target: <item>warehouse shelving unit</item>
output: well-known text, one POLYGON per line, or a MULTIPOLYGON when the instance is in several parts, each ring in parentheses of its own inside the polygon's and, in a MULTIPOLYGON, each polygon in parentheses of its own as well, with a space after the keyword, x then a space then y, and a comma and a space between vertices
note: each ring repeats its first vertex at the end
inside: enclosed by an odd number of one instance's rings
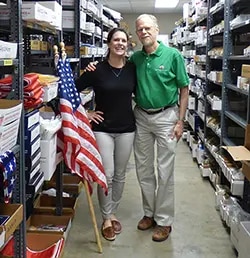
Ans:
MULTIPOLYGON (((9 1, 0 1, 7 5, 10 9, 11 21, 6 23, 3 22, 0 26, 0 31, 7 35, 10 42, 17 43, 17 58, 13 60, 14 59, 0 59, 0 75, 8 74, 12 74, 13 78, 12 89, 7 98, 10 99, 23 100, 23 48, 22 44, 23 40, 22 35, 22 28, 20 25, 22 20, 21 17, 21 6, 22 0, 17 0, 9 1)), ((17 144, 12 150, 16 157, 17 164, 15 186, 12 201, 13 203, 22 204, 23 208, 23 213, 22 215, 25 219, 25 197, 25 180, 23 176, 24 172, 24 124, 23 113, 22 111, 20 122, 18 140, 17 144)), ((14 242, 15 244, 14 249, 15 257, 19 257, 22 258, 26 257, 26 241, 25 237, 26 227, 26 222, 24 218, 19 227, 15 230, 14 235, 14 242)))
POLYGON ((250 203, 249 198, 250 194, 249 181, 243 174, 240 178, 231 178, 228 174, 231 168, 240 172, 241 163, 234 161, 227 151, 220 146, 228 146, 243 145, 244 141, 246 128, 250 121, 250 104, 249 91, 240 87, 236 84, 241 74, 243 64, 250 65, 249 55, 243 55, 243 49, 249 46, 250 19, 250 10, 248 1, 244 0, 230 0, 226 1, 214 0, 207 0, 208 9, 206 17, 199 18, 187 26, 186 23, 189 19, 183 22, 178 30, 183 34, 177 46, 183 53, 186 61, 191 83, 190 90, 189 109, 187 113, 187 120, 189 124, 188 133, 188 141, 191 148, 194 142, 199 143, 205 149, 202 160, 198 154, 199 150, 191 153, 201 167, 201 173, 203 177, 209 177, 214 189, 220 184, 228 187, 230 195, 237 197, 239 203, 246 212, 250 212, 250 203), (206 24, 207 33, 206 44, 202 45, 196 44, 194 49, 191 39, 185 36, 185 34, 190 35, 206 24), (234 184, 238 179, 240 184, 244 185, 243 193, 234 184), (186 56, 187 50, 196 49, 194 54, 186 56), (205 54, 205 62, 201 57, 205 54))
MULTIPOLYGON (((59 43, 64 41, 67 45, 69 35, 74 45, 74 54, 70 59, 75 76, 79 76, 81 67, 86 66, 90 61, 103 59, 103 55, 97 55, 93 54, 88 56, 81 56, 80 49, 82 43, 90 43, 94 46, 103 48, 106 39, 103 34, 99 35, 95 33, 90 33, 84 30, 80 30, 80 11, 82 7, 80 6, 81 0, 74 0, 74 6, 63 6, 63 10, 75 10, 74 23, 74 29, 65 29, 59 30, 32 22, 27 22, 22 20, 22 0, 0 0, 7 3, 11 11, 10 22, 1 21, 0 32, 3 26, 4 33, 10 33, 8 40, 18 44, 17 59, 11 60, 0 60, 0 74, 13 74, 13 85, 12 90, 7 97, 10 99, 16 99, 23 100, 23 77, 24 73, 34 72, 51 74, 55 74, 54 60, 53 45, 59 45, 59 43), (50 46, 46 51, 42 50, 32 50, 30 46, 31 34, 42 36, 44 41, 48 41, 50 46)), ((25 170, 24 127, 24 117, 25 113, 23 110, 20 122, 18 145, 13 150, 17 159, 18 164, 16 181, 13 198, 13 203, 19 203, 23 205, 23 220, 21 224, 14 234, 15 246, 14 250, 15 254, 14 257, 22 258, 26 258, 26 211, 27 207, 26 202, 30 196, 26 193, 25 170)), ((62 215, 62 191, 63 185, 62 172, 64 169, 63 162, 60 162, 57 167, 60 173, 56 173, 56 215, 62 215)), ((87 21, 91 21, 100 27, 102 32, 107 31, 112 27, 108 22, 104 22, 103 19, 87 9, 83 9, 87 17, 87 21)), ((51 106, 56 108, 57 102, 52 101, 51 106)), ((92 3, 99 6, 98 2, 95 0, 92 3)), ((112 19, 111 15, 107 13, 105 15, 112 19)), ((57 3, 62 4, 61 0, 57 3)))
MULTIPOLYGON (((223 92, 222 97, 223 109, 221 121, 222 127, 222 132, 221 143, 224 145, 244 145, 244 132, 247 126, 250 122, 250 90, 242 89, 237 81, 241 75, 242 65, 245 64, 250 65, 250 60, 249 55, 243 55, 243 49, 249 46, 249 40, 247 36, 250 32, 250 27, 249 23, 250 19, 245 19, 241 22, 234 23, 235 20, 243 14, 249 14, 250 12, 249 2, 245 0, 233 0, 229 1, 225 1, 225 11, 224 13, 225 21, 223 65, 223 92), (228 129, 231 124, 233 124, 238 132, 238 136, 235 134, 233 138, 229 133, 228 129)), ((250 186, 249 181, 245 176, 244 183, 244 189, 241 204, 244 210, 250 213, 250 186)))
POLYGON ((211 165, 214 174, 213 175, 214 180, 211 180, 214 186, 220 180, 221 176, 221 170, 219 165, 218 165, 216 153, 219 149, 219 147, 215 148, 213 146, 221 146, 221 115, 222 111, 221 107, 222 91, 222 67, 223 57, 222 53, 223 41, 223 37, 224 31, 223 26, 218 26, 223 22, 224 12, 224 5, 217 0, 209 0, 208 3, 207 35, 206 62, 206 74, 205 83, 206 85, 204 94, 205 96, 205 119, 206 121, 204 129, 205 140, 204 144, 206 148, 206 154, 211 165))
POLYGON ((181 22, 181 28, 174 32, 173 42, 175 42, 175 35, 178 39, 178 31, 182 33, 187 30, 179 39, 181 43, 176 45, 183 52, 187 65, 187 70, 190 76, 190 88, 189 107, 186 118, 189 125, 187 129, 187 141, 192 151, 192 155, 197 161, 201 169, 201 175, 208 178, 215 189, 216 201, 216 207, 220 212, 221 218, 230 229, 230 237, 235 248, 240 252, 238 243, 240 219, 249 221, 250 205, 250 190, 249 171, 242 162, 234 160, 228 151, 228 146, 235 146, 244 145, 246 141, 245 133, 250 123, 250 100, 249 81, 250 51, 249 41, 250 29, 250 8, 248 0, 207 0, 207 14, 205 18, 193 20, 193 12, 186 21, 191 20, 191 24, 187 26, 185 22, 181 22), (207 35, 205 47, 201 45, 196 45, 194 54, 185 57, 184 45, 187 49, 195 49, 190 46, 189 38, 187 36, 184 44, 185 35, 198 30, 199 22, 206 20, 206 31, 207 35), (205 51, 205 62, 200 60, 205 51), (202 148, 195 146, 196 141, 202 148), (241 77, 245 77, 242 84, 241 77), (243 70, 243 65, 247 65, 243 70))

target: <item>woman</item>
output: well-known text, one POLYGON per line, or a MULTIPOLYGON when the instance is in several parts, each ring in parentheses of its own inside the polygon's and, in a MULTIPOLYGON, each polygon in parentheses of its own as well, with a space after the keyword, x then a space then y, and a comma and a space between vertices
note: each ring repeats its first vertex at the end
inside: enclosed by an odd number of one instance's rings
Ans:
POLYGON ((115 240, 117 234, 121 233, 122 227, 116 216, 117 209, 119 205, 123 191, 125 180, 126 167, 131 153, 134 138, 135 122, 132 106, 132 95, 136 86, 136 74, 134 65, 126 60, 126 53, 128 45, 128 35, 122 28, 114 28, 109 33, 107 38, 108 52, 106 60, 97 64, 95 72, 84 72, 76 82, 76 86, 79 92, 88 87, 93 87, 95 94, 95 100, 96 104, 95 111, 88 114, 89 118, 92 122, 93 130, 98 144, 104 167, 107 179, 108 187, 108 192, 107 196, 98 185, 98 198, 103 220, 101 231, 104 238, 110 241, 115 240))

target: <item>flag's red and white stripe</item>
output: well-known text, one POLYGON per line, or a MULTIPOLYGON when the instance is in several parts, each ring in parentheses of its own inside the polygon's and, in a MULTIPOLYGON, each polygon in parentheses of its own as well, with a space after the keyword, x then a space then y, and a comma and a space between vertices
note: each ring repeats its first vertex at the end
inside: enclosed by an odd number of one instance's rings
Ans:
POLYGON ((89 182, 96 182, 102 186, 106 192, 107 188, 106 177, 103 169, 101 157, 99 153, 95 138, 90 126, 84 107, 81 104, 74 113, 72 107, 72 105, 68 100, 64 99, 60 99, 60 111, 62 118, 62 130, 58 134, 58 147, 62 150, 66 165, 70 168, 72 172, 77 174, 82 177, 89 182))

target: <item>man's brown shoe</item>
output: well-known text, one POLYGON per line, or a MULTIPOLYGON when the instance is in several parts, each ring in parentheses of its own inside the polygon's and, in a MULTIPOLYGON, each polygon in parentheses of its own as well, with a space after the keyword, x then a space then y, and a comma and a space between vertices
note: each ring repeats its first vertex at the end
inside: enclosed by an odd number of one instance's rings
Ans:
POLYGON ((155 222, 153 218, 151 217, 144 216, 139 222, 137 226, 138 229, 141 230, 146 230, 151 228, 155 226, 156 223, 155 222))
POLYGON ((157 226, 154 231, 152 238, 153 241, 160 242, 166 240, 169 236, 172 230, 171 226, 157 226))

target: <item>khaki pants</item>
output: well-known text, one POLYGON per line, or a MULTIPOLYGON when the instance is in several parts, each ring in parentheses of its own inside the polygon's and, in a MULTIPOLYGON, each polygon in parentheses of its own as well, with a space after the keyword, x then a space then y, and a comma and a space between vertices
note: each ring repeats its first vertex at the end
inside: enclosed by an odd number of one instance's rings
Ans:
POLYGON ((124 187, 125 181, 127 164, 130 157, 133 145, 134 137, 134 132, 128 133, 116 133, 94 132, 99 149, 102 159, 104 168, 106 175, 108 187, 108 193, 106 196, 102 188, 98 184, 98 197, 100 208, 102 215, 103 219, 109 219, 111 214, 116 214, 118 207, 120 203, 124 187))
POLYGON ((177 142, 175 138, 171 139, 174 127, 178 119, 178 106, 171 107, 157 114, 148 114, 137 106, 135 107, 136 129, 134 147, 136 170, 138 179, 141 189, 144 214, 146 216, 154 218, 158 225, 163 226, 168 226, 172 224, 174 219, 174 166, 177 142), (157 172, 155 169, 154 165, 156 159, 157 172))

